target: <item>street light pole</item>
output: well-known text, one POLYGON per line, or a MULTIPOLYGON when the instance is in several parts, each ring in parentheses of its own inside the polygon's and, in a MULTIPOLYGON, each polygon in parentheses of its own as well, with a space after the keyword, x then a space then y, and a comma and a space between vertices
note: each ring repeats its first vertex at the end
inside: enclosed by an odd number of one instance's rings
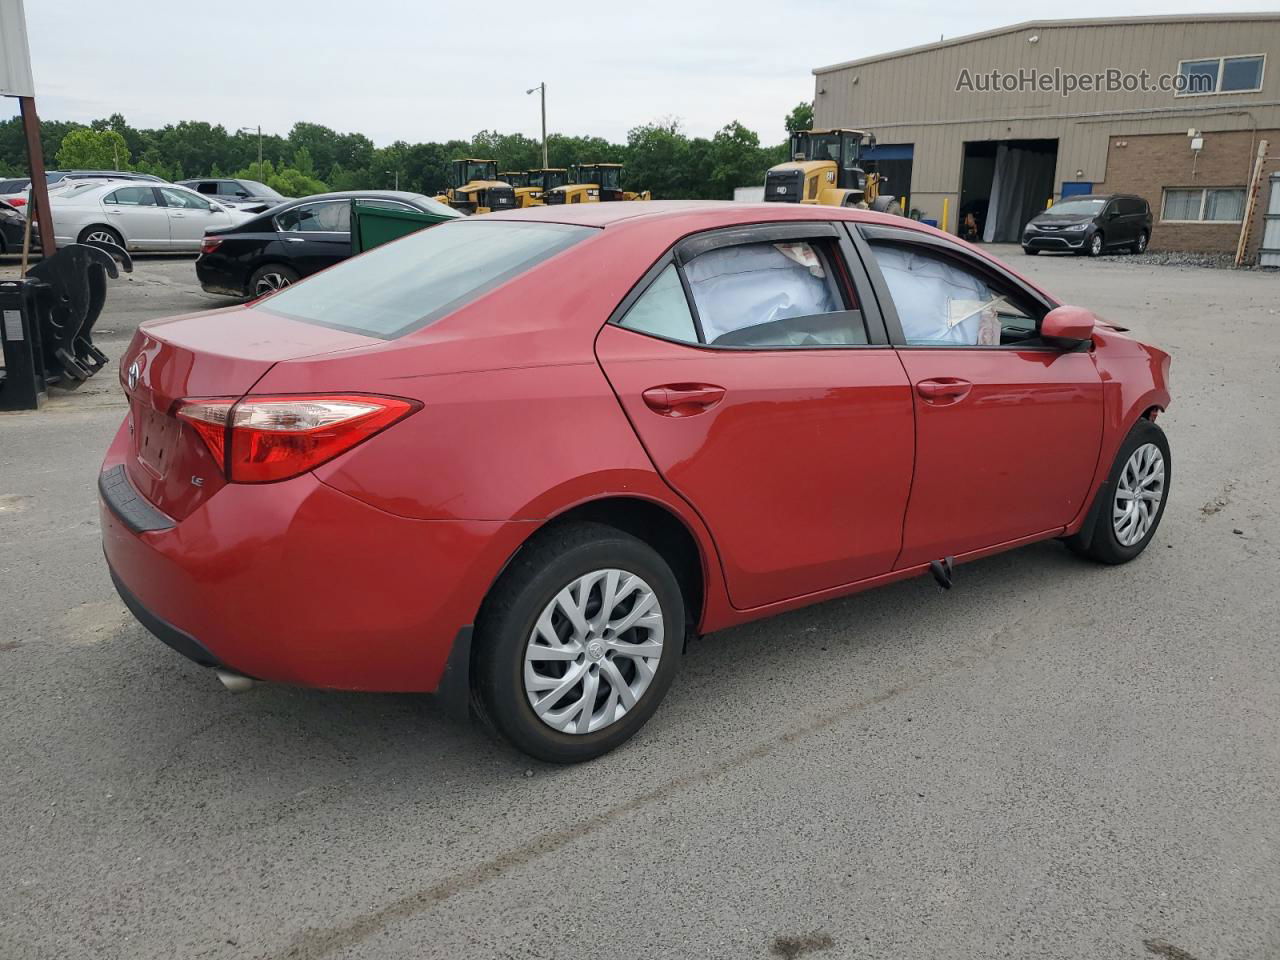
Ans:
POLYGON ((540 91, 541 95, 541 113, 542 145, 542 164, 544 169, 549 167, 546 125, 546 85, 543 81, 537 86, 526 91, 527 95, 531 95, 534 91, 540 91))
MULTIPOLYGON (((257 174, 260 179, 263 175, 263 150, 261 125, 259 124, 256 128, 258 148, 257 153, 257 174)), ((237 132, 254 131, 255 127, 245 126, 240 128, 237 132)))

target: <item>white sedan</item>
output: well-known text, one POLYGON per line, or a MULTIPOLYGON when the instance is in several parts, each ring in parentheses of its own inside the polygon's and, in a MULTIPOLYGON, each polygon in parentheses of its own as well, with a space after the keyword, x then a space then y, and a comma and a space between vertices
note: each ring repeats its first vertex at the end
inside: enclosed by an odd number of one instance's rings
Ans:
POLYGON ((206 229, 234 226, 252 216, 211 201, 188 189, 177 185, 113 181, 82 181, 49 197, 57 243, 108 241, 133 251, 176 252, 198 252, 206 229))

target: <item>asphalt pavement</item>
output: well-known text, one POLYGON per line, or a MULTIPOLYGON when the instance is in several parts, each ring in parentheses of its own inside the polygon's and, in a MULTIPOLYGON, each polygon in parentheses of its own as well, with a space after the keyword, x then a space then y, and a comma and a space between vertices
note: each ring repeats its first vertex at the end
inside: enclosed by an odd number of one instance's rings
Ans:
MULTIPOLYGON (((560 769, 530 762, 477 728, 447 721, 428 697, 341 694, 263 685, 238 697, 147 634, 116 600, 100 554, 95 485, 99 460, 125 411, 111 372, 35 413, 0 415, 0 958, 593 958, 783 957, 1272 960, 1280 955, 1280 550, 1276 493, 1280 464, 1280 275, 1020 254, 998 251, 1065 300, 1091 307, 1173 354, 1171 409, 1160 419, 1173 447, 1170 501, 1152 548, 1125 568, 1095 567, 1049 542, 959 568, 950 593, 920 579, 709 636, 692 645, 664 706, 631 744, 589 765, 560 769)), ((98 341, 116 359, 139 320, 226 304, 195 288, 190 259, 147 258, 111 290, 98 341)))

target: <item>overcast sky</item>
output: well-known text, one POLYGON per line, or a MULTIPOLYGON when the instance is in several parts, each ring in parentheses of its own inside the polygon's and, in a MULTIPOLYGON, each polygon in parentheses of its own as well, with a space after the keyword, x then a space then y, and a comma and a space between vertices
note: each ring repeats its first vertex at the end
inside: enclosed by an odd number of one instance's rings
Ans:
MULTIPOLYGON (((298 120, 366 134, 378 144, 468 138, 481 128, 539 136, 538 101, 524 90, 546 80, 550 132, 601 135, 620 142, 634 125, 672 117, 693 135, 708 135, 735 118, 759 133, 765 143, 782 141, 782 118, 798 102, 812 97, 814 67, 1033 19, 1177 13, 1221 9, 1214 1, 1076 0, 1072 3, 973 1, 968 3, 742 0, 720 3, 673 0, 573 3, 376 0, 273 0, 252 4, 178 0, 25 0, 39 108, 45 118, 85 121, 119 111, 135 126, 149 127, 190 119, 283 134, 298 120)), ((1230 1, 1231 10, 1275 10, 1276 2, 1230 1)))

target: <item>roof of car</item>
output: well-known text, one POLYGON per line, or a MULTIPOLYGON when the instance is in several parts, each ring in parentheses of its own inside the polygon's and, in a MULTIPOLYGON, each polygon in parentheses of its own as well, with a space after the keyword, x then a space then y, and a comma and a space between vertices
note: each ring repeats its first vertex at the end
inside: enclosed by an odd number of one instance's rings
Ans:
POLYGON ((351 190, 316 194, 295 198, 288 198, 285 202, 348 199, 371 198, 381 198, 407 200, 412 200, 422 198, 423 194, 407 191, 383 190, 351 190))
MULTIPOLYGON (((756 221, 795 220, 865 219, 879 221, 883 215, 864 210, 811 204, 773 203, 746 203, 724 200, 657 200, 653 201, 623 201, 539 206, 483 215, 485 219, 534 220, 602 227, 631 220, 687 216, 706 220, 719 213, 727 223, 756 221)), ((893 217, 897 223, 912 223, 900 217, 893 217)))

